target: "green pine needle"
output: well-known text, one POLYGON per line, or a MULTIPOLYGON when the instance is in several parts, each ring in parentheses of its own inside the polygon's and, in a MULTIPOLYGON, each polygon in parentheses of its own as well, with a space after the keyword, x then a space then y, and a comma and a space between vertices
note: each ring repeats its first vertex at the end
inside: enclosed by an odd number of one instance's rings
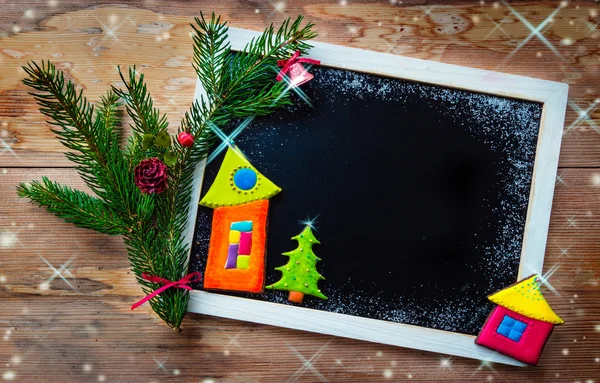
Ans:
POLYGON ((123 221, 102 200, 90 196, 85 193, 59 184, 51 181, 47 178, 43 177, 42 182, 34 181, 29 184, 22 184, 18 186, 17 191, 19 197, 27 197, 41 206, 45 207, 51 212, 64 219, 68 222, 74 223, 77 226, 98 231, 110 235, 123 235, 127 233, 127 227, 123 221))

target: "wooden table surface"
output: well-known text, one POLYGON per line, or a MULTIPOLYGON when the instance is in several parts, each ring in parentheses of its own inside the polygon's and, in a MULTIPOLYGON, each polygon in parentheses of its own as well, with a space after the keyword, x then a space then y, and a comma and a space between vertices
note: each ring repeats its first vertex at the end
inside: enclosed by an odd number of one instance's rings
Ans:
POLYGON ((547 382, 600 382, 600 108, 600 22, 598 2, 535 1, 511 3, 512 11, 504 2, 428 1, 245 1, 227 0, 198 2, 149 0, 95 3, 89 0, 0 1, 0 333, 0 375, 4 380, 80 382, 365 382, 372 381, 547 382), (564 82, 571 85, 544 271, 555 270, 549 280, 559 294, 544 290, 546 298, 566 323, 554 331, 537 368, 523 368, 486 364, 479 361, 192 314, 185 319, 183 333, 172 332, 146 310, 130 311, 130 305, 142 295, 131 273, 121 239, 77 228, 15 196, 16 184, 46 175, 68 185, 86 189, 62 153, 62 148, 20 81, 25 74, 20 67, 29 60, 51 59, 85 90, 87 96, 95 101, 112 84, 119 85, 116 67, 136 64, 145 75, 156 104, 167 114, 174 128, 192 100, 195 78, 191 63, 192 48, 189 23, 200 11, 221 13, 232 26, 258 30, 301 12, 316 24, 320 41, 564 82))

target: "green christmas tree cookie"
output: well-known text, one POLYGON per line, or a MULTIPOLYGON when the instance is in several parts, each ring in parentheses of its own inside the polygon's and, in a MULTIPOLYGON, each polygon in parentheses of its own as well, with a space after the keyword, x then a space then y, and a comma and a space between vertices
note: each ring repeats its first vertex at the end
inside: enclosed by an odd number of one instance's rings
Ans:
POLYGON ((312 250, 313 244, 320 244, 312 232, 310 225, 307 225, 305 229, 298 235, 291 238, 298 241, 298 247, 293 251, 282 253, 290 258, 286 265, 275 268, 283 273, 282 278, 277 282, 266 287, 266 289, 272 289, 290 291, 288 300, 297 303, 302 303, 305 293, 323 299, 328 299, 321 291, 318 287, 318 281, 326 279, 316 271, 316 262, 322 260, 316 256, 312 250))

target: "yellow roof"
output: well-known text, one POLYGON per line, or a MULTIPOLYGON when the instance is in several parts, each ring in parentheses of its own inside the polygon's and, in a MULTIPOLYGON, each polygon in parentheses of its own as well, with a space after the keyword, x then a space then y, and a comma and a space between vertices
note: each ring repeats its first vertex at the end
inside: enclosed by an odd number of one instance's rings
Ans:
POLYGON ((543 296, 540 291, 540 280, 537 275, 533 275, 496 293, 489 296, 488 299, 496 304, 528 317, 553 324, 564 324, 563 320, 555 314, 543 296))
POLYGON ((281 189, 255 169, 237 147, 230 146, 227 151, 225 157, 214 182, 200 203, 202 205, 213 208, 225 206, 235 206, 259 200, 268 199, 280 192, 281 189))

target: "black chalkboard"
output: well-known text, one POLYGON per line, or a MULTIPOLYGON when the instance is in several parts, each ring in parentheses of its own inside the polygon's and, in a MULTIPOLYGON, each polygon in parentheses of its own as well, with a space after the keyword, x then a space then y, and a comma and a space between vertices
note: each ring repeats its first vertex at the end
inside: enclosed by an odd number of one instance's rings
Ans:
MULTIPOLYGON (((264 118, 258 118, 236 139, 236 143, 256 168, 284 190, 271 200, 267 250, 267 284, 277 281, 281 274, 273 269, 288 262, 280 253, 296 249, 297 243, 289 239, 303 230, 302 220, 317 217, 315 235, 322 243, 313 250, 323 260, 317 267, 327 280, 319 283, 328 301, 305 296, 303 307, 476 335, 490 310, 486 296, 516 281, 542 108, 541 104, 331 68, 312 68, 315 79, 301 87, 311 101, 312 108, 294 93, 295 105, 264 118)), ((210 232, 212 210, 200 206, 190 266, 193 271, 204 271, 210 232)), ((239 296, 287 304, 287 291, 268 291, 259 295, 230 293, 239 296)), ((224 154, 206 168, 203 193, 211 186, 224 154)))

